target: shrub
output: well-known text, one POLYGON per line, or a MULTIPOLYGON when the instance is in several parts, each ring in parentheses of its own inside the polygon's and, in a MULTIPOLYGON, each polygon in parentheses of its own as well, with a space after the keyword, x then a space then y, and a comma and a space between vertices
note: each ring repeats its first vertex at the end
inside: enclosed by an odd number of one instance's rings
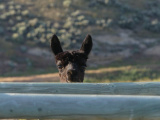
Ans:
POLYGON ((78 15, 77 20, 81 21, 85 19, 85 16, 83 15, 80 16, 79 17, 78 15))
POLYGON ((16 15, 16 11, 15 10, 11 10, 10 12, 9 10, 9 15, 12 16, 16 15))
POLYGON ((63 6, 66 7, 70 7, 72 1, 70 0, 66 0, 64 1, 63 2, 63 6))
POLYGON ((5 14, 1 14, 0 17, 1 20, 6 20, 7 19, 7 15, 5 14))
POLYGON ((21 5, 16 5, 15 8, 17 9, 21 9, 21 5))
POLYGON ((39 19, 35 18, 31 20, 30 19, 28 23, 30 24, 28 25, 32 25, 30 26, 34 27, 38 24, 38 20, 39 19))
POLYGON ((20 13, 24 16, 27 16, 29 13, 29 11, 27 10, 25 10, 20 13))
POLYGON ((19 35, 18 33, 14 33, 12 36, 13 39, 18 39, 19 35))
POLYGON ((4 10, 5 9, 5 5, 4 4, 0 4, 0 10, 4 10))
POLYGON ((73 23, 71 22, 73 21, 66 21, 63 27, 66 28, 70 28, 73 23))
POLYGON ((76 10, 76 11, 71 13, 71 16, 75 17, 76 16, 80 15, 82 13, 78 10, 76 10))

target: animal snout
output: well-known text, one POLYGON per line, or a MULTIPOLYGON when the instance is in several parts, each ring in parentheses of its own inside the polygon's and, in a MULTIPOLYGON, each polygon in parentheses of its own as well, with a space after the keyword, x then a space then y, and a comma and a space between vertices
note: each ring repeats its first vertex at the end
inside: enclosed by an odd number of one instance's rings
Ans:
POLYGON ((76 76, 77 75, 77 71, 75 69, 71 69, 67 71, 67 74, 70 78, 72 76, 76 76))

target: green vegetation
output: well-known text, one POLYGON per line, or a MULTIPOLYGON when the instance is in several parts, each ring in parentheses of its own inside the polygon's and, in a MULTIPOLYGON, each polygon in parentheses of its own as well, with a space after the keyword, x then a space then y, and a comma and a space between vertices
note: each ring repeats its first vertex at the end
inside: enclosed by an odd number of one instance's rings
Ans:
POLYGON ((52 67, 52 68, 45 69, 35 68, 36 69, 32 68, 28 68, 26 71, 16 72, 17 73, 13 72, 5 73, 2 75, 0 77, 16 77, 27 76, 38 75, 52 73, 56 73, 59 71, 57 69, 52 67))
MULTIPOLYGON (((61 41, 62 45, 64 49, 70 49, 79 48, 84 37, 88 33, 92 34, 96 37, 98 35, 111 35, 118 36, 121 30, 128 30, 134 34, 127 35, 127 39, 131 37, 137 39, 132 42, 111 45, 105 42, 108 40, 102 42, 94 40, 93 55, 98 57, 103 54, 108 55, 120 52, 127 50, 131 53, 131 57, 118 59, 118 60, 102 66, 98 65, 88 69, 115 68, 117 70, 95 74, 87 74, 85 80, 87 82, 100 82, 127 81, 150 80, 159 79, 159 70, 158 68, 160 64, 158 57, 143 56, 143 50, 159 44, 160 20, 160 2, 157 0, 152 1, 148 0, 131 1, 125 0, 75 0, 37 0, 31 1, 17 0, 3 1, 0 1, 0 51, 1 63, 0 76, 19 76, 55 72, 54 62, 48 53, 39 55, 35 55, 29 53, 29 50, 36 47, 37 48, 48 50, 50 53, 49 45, 50 39, 53 34, 57 35, 61 41), (131 69, 119 70, 120 67, 125 67, 131 65, 131 69), (148 42, 142 39, 144 38, 153 38, 148 42), (152 41, 152 39, 157 39, 157 41, 152 41)), ((44 50, 40 50, 38 54, 44 50)))
MULTIPOLYGON (((125 60, 121 60, 114 62, 106 67, 107 68, 102 67, 94 68, 89 68, 87 69, 84 82, 92 82, 96 83, 109 82, 130 82, 149 81, 159 81, 160 79, 160 63, 158 59, 153 57, 154 58, 136 56, 140 59, 133 59, 135 58, 125 60)), ((55 68, 49 68, 45 70, 43 69, 39 69, 29 68, 28 70, 23 72, 19 72, 18 74, 12 73, 3 75, 3 77, 14 76, 26 76, 38 74, 55 73, 57 73, 57 69, 55 68)))
POLYGON ((160 81, 160 62, 158 57, 153 56, 151 57, 138 55, 136 56, 135 56, 121 60, 120 60, 113 62, 105 67, 103 66, 96 68, 90 68, 87 70, 92 70, 94 69, 95 71, 88 73, 87 73, 84 81, 87 82, 93 82, 97 83, 102 82, 132 82, 149 81, 160 81))
POLYGON ((87 82, 93 82, 97 83, 106 82, 131 82, 148 81, 154 81, 159 79, 160 81, 160 71, 156 69, 156 70, 144 68, 133 67, 127 68, 127 66, 125 70, 118 70, 118 68, 114 68, 116 69, 112 71, 103 72, 102 70, 102 73, 96 73, 98 74, 94 73, 93 74, 91 73, 86 75, 86 77, 84 81, 87 82))
POLYGON ((22 44, 27 42, 25 41, 33 41, 36 43, 42 43, 43 45, 48 44, 50 38, 53 33, 59 35, 65 48, 69 48, 74 46, 75 42, 79 42, 81 36, 86 32, 93 32, 96 30, 91 28, 96 27, 97 30, 102 29, 106 30, 115 27, 119 27, 124 29, 128 29, 142 31, 146 30, 147 31, 156 33, 160 32, 160 8, 159 1, 150 1, 148 0, 144 2, 143 0, 137 2, 121 0, 99 0, 83 1, 85 0, 77 1, 69 0, 61 1, 63 0, 57 1, 53 0, 52 2, 47 0, 41 7, 41 8, 37 5, 37 1, 31 3, 36 8, 30 7, 33 9, 26 9, 30 6, 19 0, 15 0, 17 1, 0 2, 0 6, 1 12, 0 21, 1 25, 0 30, 0 36, 13 42, 22 44), (56 10, 58 14, 53 16, 50 12, 45 17, 44 12, 55 10, 56 10), (41 9, 37 12, 42 15, 40 16, 36 15, 34 9, 41 9), (4 36, 4 33, 10 34, 9 37, 4 36), (61 12, 62 8, 64 10, 62 14, 61 12), (90 31, 87 31, 89 27, 90 31), (48 17, 51 16, 51 18, 48 17))

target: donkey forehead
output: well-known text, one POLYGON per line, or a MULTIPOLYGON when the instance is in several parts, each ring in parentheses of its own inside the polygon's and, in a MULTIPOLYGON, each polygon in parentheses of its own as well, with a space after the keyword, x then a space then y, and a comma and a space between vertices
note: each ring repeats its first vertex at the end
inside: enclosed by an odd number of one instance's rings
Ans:
MULTIPOLYGON (((76 68, 77 66, 77 64, 72 62, 67 62, 69 63, 65 64, 65 67, 69 68, 68 69, 72 68, 76 68)), ((62 61, 58 60, 57 63, 57 65, 64 65, 64 63, 62 61)))
POLYGON ((57 55, 56 56, 56 60, 62 60, 60 61, 65 60, 71 61, 74 60, 83 59, 87 59, 87 56, 85 55, 86 54, 80 51, 64 51, 66 52, 62 52, 57 55))
POLYGON ((61 61, 63 65, 64 64, 68 64, 69 62, 74 63, 82 64, 86 62, 87 58, 87 57, 83 52, 79 51, 65 51, 67 52, 62 52, 57 55, 56 56, 56 61, 57 63, 61 61))

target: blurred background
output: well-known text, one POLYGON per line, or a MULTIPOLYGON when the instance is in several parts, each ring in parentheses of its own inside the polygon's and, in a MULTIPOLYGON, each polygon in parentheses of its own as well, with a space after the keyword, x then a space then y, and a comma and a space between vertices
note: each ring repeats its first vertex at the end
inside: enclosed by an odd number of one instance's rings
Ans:
POLYGON ((100 83, 105 82, 125 82, 148 81, 160 81, 160 4, 160 0, 137 0, 139 1, 131 0, 0 0, 0 76, 0 81, 7 82, 57 82, 59 81, 57 68, 56 68, 53 55, 50 49, 50 40, 52 35, 55 34, 59 37, 64 50, 68 50, 79 49, 83 40, 88 33, 92 35, 94 45, 88 61, 85 78, 85 82, 96 82, 100 83))

